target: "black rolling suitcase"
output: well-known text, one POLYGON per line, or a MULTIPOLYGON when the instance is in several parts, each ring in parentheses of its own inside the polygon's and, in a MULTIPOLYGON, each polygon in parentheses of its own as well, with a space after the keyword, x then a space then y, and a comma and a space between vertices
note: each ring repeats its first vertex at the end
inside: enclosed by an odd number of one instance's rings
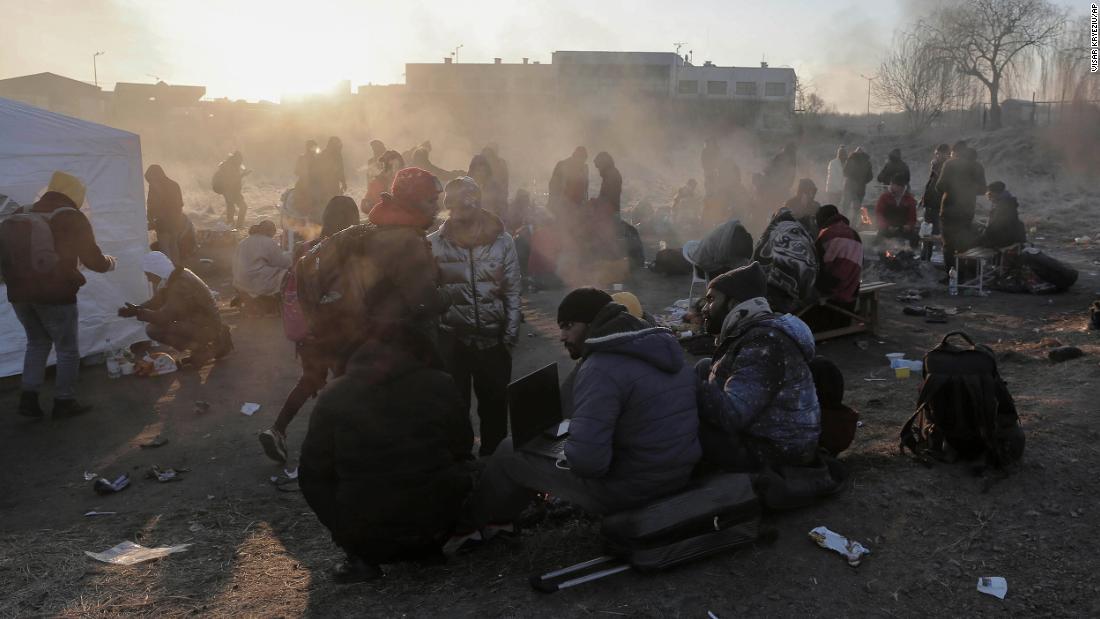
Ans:
POLYGON ((752 543, 760 537, 761 506, 748 474, 721 474, 705 478, 679 493, 634 510, 616 513, 604 518, 601 533, 605 541, 605 556, 547 573, 533 575, 529 581, 536 590, 549 593, 599 579, 631 569, 647 572, 660 570, 752 543))

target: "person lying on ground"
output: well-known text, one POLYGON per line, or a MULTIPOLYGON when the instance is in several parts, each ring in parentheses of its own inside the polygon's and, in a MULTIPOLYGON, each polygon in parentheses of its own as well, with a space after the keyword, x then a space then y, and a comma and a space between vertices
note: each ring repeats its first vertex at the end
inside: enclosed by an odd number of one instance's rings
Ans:
POLYGON ((875 215, 879 239, 899 239, 907 241, 912 248, 916 247, 919 242, 919 231, 917 226, 916 201, 907 188, 906 178, 899 174, 892 179, 887 190, 882 193, 876 202, 875 215))
POLYGON ((795 316, 774 314, 765 298, 766 278, 762 267, 754 263, 725 274, 710 282, 703 311, 704 329, 715 336, 718 347, 713 358, 700 360, 695 367, 702 381, 699 393, 700 437, 704 462, 724 470, 756 471, 766 467, 807 464, 816 456, 820 430, 820 409, 809 365, 815 354, 814 338, 808 326, 795 316))
POLYGON ((416 331, 397 328, 360 347, 349 360, 347 373, 326 386, 317 400, 302 447, 298 480, 303 496, 347 558, 334 572, 338 583, 360 582, 383 576, 380 564, 442 558, 441 549, 473 484, 475 466, 472 453, 473 434, 469 417, 451 377, 439 368, 432 344, 416 331))
POLYGON ((215 358, 221 358, 230 352, 233 346, 229 328, 222 323, 213 294, 205 282, 189 269, 174 266, 164 253, 151 251, 142 258, 142 268, 155 291, 153 297, 140 305, 128 305, 118 310, 119 317, 132 317, 147 324, 146 333, 150 339, 163 343, 181 352, 189 351, 191 356, 182 362, 198 367, 215 358))
POLYGON ((795 313, 800 309, 817 302, 817 292, 814 287, 819 267, 813 239, 805 228, 787 208, 781 208, 774 216, 758 241, 753 253, 753 260, 759 262, 766 275, 767 283, 766 298, 772 309, 781 313, 795 313))
POLYGON ((282 283, 291 264, 291 258, 289 253, 280 248, 274 239, 277 230, 275 224, 269 220, 265 220, 249 228, 249 235, 238 244, 233 264, 233 284, 237 291, 251 297, 260 298, 275 298, 281 291, 282 283))
MULTIPOLYGON (((858 232, 851 228, 849 221, 833 204, 821 206, 817 214, 818 226, 820 230, 815 246, 820 267, 815 285, 821 299, 848 311, 855 311, 860 287, 863 261, 863 244, 858 232)), ((831 310, 818 306, 803 314, 802 318, 814 332, 824 331, 850 325, 850 318, 831 310)))
MULTIPOLYGON (((272 426, 258 434, 258 439, 268 457, 282 465, 287 461, 288 453, 286 442, 286 434, 289 424, 308 400, 316 395, 325 385, 330 371, 335 376, 343 375, 346 359, 342 343, 312 333, 303 340, 295 343, 295 352, 302 369, 301 376, 287 397, 272 426)), ((302 244, 296 249, 295 264, 300 257, 325 239, 345 229, 359 224, 359 211, 353 199, 347 196, 335 196, 327 204, 322 217, 322 229, 319 238, 302 244)))
POLYGON ((480 454, 488 457, 507 434, 507 386, 511 379, 512 361, 511 353, 517 342, 522 315, 520 294, 521 278, 515 244, 499 218, 482 208, 480 188, 471 177, 461 177, 448 183, 445 189, 444 207, 450 211, 450 218, 428 238, 440 270, 441 286, 446 290, 452 303, 441 319, 441 342, 447 366, 457 385, 468 410, 471 403, 471 388, 477 394, 480 435, 480 454))
POLYGON ((557 312, 563 342, 573 357, 583 357, 573 389, 575 406, 562 460, 523 451, 523 447, 506 440, 488 462, 475 491, 468 502, 451 547, 486 526, 493 530, 511 525, 538 492, 547 492, 592 514, 605 514, 640 506, 684 488, 700 455, 695 379, 676 338, 666 329, 649 327, 599 290, 580 288, 565 296, 557 312))
POLYGON ((1026 228, 1019 216, 1019 203, 1015 196, 1008 191, 1005 184, 1001 181, 995 181, 989 185, 986 196, 993 205, 988 224, 985 230, 976 243, 976 247, 982 247, 998 249, 1021 243, 1025 243, 1027 239, 1026 228))
POLYGON ((47 363, 51 348, 56 354, 56 373, 52 415, 55 419, 87 413, 93 407, 78 402, 75 395, 79 374, 80 362, 77 293, 86 282, 80 266, 98 273, 114 271, 116 258, 102 253, 97 243, 92 225, 81 209, 85 201, 86 188, 79 178, 60 171, 53 173, 45 193, 31 206, 20 207, 7 218, 0 229, 0 268, 7 291, 7 298, 24 330, 26 341, 18 414, 38 418, 44 415, 39 402, 39 393, 44 382, 47 363), (56 263, 44 272, 36 259, 39 245, 32 233, 35 224, 23 214, 44 219, 49 227, 49 246, 56 255, 56 263))

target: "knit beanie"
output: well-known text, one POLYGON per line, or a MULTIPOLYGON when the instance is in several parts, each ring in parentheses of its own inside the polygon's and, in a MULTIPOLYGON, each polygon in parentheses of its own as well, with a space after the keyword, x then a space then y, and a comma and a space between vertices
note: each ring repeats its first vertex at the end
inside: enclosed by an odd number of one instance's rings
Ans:
POLYGON ((445 188, 445 201, 454 200, 461 206, 480 208, 481 204, 481 191, 475 180, 467 176, 463 176, 454 179, 448 182, 445 188))
POLYGON ((766 275, 759 263, 754 261, 748 265, 730 271, 710 281, 709 287, 719 291, 729 298, 731 306, 748 300, 766 295, 766 275))
POLYGON ((392 184, 391 193, 394 199, 401 203, 412 205, 433 197, 443 192, 443 188, 437 177, 425 170, 419 168, 411 167, 398 171, 392 184))
POLYGON ((591 287, 582 287, 574 290, 567 294, 560 303, 557 314, 557 320, 559 324, 571 322, 591 323, 602 308, 612 302, 612 297, 607 293, 599 289, 591 287))

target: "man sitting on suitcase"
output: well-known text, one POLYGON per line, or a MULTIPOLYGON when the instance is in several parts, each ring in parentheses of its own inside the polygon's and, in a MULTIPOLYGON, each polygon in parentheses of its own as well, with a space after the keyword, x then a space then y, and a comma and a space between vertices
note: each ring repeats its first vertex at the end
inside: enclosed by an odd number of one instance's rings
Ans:
POLYGON ((605 514, 635 507, 680 490, 687 484, 700 455, 695 378, 675 337, 667 329, 650 327, 603 291, 582 287, 568 294, 558 308, 558 321, 563 333, 563 341, 572 355, 584 357, 573 386, 574 408, 563 461, 522 450, 523 446, 504 441, 488 462, 479 484, 465 510, 464 527, 454 539, 461 540, 489 524, 507 525, 515 520, 537 492, 547 492, 594 514, 605 514))
POLYGON ((754 263, 726 273, 710 282, 702 313, 705 329, 716 336, 718 348, 713 359, 703 359, 695 366, 702 380, 699 399, 700 433, 704 461, 726 470, 752 471, 767 467, 811 463, 816 455, 820 432, 820 409, 809 364, 815 353, 814 338, 808 326, 795 316, 774 314, 766 299, 766 275, 758 263, 754 263))

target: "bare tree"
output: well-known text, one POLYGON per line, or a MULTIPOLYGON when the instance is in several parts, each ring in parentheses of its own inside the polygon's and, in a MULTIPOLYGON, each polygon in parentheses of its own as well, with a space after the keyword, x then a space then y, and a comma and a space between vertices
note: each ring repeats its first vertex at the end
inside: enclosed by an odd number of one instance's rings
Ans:
POLYGON ((1100 81, 1089 73, 1089 23, 1085 21, 1080 22, 1064 30, 1055 42, 1044 51, 1041 57, 1041 81, 1045 97, 1052 97, 1062 101, 1070 100, 1081 101, 1100 99, 1100 81))
POLYGON ((1039 50, 1053 42, 1058 36, 1065 22, 1065 11, 1046 0, 965 0, 959 6, 947 7, 936 12, 926 24, 934 47, 953 62, 958 71, 981 82, 988 91, 990 101, 989 128, 996 129, 1001 127, 1000 97, 1007 80, 1012 75, 1018 75, 1030 66, 1039 50))
POLYGON ((910 132, 914 134, 920 133, 960 100, 965 90, 965 79, 956 69, 953 61, 927 40, 921 40, 918 34, 924 31, 918 29, 913 32, 904 32, 895 36, 895 43, 891 52, 881 64, 876 74, 872 89, 878 103, 883 106, 903 112, 910 132))

